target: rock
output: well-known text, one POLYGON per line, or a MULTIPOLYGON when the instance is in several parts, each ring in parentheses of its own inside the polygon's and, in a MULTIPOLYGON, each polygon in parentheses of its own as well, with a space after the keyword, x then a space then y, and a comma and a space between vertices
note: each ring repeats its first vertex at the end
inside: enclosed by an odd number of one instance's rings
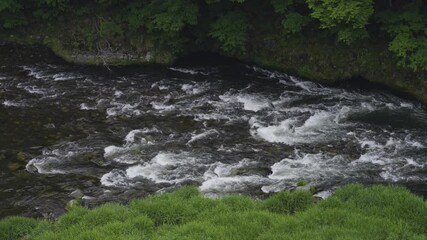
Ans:
POLYGON ((74 207, 80 206, 80 201, 79 201, 75 199, 71 200, 67 203, 66 208, 67 209, 69 210, 70 209, 74 207))
POLYGON ((84 195, 84 193, 79 189, 77 189, 75 190, 69 194, 69 196, 75 198, 75 199, 79 199, 83 197, 84 195))

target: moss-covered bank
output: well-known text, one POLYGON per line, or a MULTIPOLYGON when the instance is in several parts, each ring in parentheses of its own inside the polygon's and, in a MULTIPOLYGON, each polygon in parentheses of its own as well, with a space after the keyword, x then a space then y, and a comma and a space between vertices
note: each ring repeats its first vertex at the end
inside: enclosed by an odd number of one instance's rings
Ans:
POLYGON ((296 239, 300 240, 305 239, 423 239, 427 239, 427 203, 420 198, 413 195, 403 188, 379 186, 365 187, 358 185, 350 185, 338 190, 335 195, 316 204, 309 192, 304 191, 284 192, 278 193, 263 201, 256 200, 241 196, 231 196, 220 199, 209 199, 200 195, 196 188, 187 187, 175 192, 153 196, 148 198, 134 201, 127 206, 112 204, 108 204, 92 210, 74 206, 56 222, 17 217, 10 217, 0 221, 0 239, 6 240, 25 239, 63 239, 89 239, 93 240, 120 239, 227 239, 296 239))
POLYGON ((327 83, 334 83, 351 79, 361 78, 373 83, 381 84, 386 87, 413 97, 427 105, 427 72, 423 71, 414 72, 397 66, 397 61, 387 49, 387 45, 382 45, 374 42, 366 41, 350 46, 337 44, 324 36, 315 34, 294 36, 290 38, 279 34, 272 34, 274 35, 260 36, 254 35, 249 45, 247 54, 237 56, 242 60, 257 64, 263 66, 289 72, 301 77, 320 82, 327 83))

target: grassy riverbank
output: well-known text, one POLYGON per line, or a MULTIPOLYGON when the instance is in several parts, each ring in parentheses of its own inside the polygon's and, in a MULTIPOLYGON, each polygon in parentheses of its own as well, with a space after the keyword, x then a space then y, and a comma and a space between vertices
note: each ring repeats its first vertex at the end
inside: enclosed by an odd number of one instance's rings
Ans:
POLYGON ((209 199, 200 195, 196 188, 186 187, 174 192, 133 201, 128 206, 109 204, 90 210, 80 207, 72 207, 69 212, 55 222, 18 217, 11 217, 0 221, 0 239, 41 239, 45 240, 54 239, 163 239, 308 239, 427 239, 427 206, 426 202, 402 188, 381 186, 363 187, 359 185, 350 185, 338 190, 335 195, 316 204, 310 193, 305 191, 284 192, 278 193, 263 201, 240 196, 231 196, 220 199, 209 199))

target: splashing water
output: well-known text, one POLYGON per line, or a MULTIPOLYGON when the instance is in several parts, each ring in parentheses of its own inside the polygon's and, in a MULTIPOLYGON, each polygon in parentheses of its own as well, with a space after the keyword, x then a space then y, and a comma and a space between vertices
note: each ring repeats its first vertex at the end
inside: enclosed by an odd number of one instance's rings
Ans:
MULTIPOLYGON (((83 190, 88 204, 106 201, 118 201, 169 189, 183 184, 194 183, 199 185, 202 192, 209 196, 237 193, 257 195, 295 188, 299 180, 306 180, 310 186, 327 191, 336 186, 351 182, 377 183, 387 182, 425 185, 427 152, 427 109, 419 104, 405 100, 377 90, 353 90, 324 86, 303 80, 278 72, 237 64, 232 66, 176 67, 170 69, 130 68, 119 68, 110 73, 98 68, 87 68, 66 65, 36 64, 23 66, 8 66, 0 69, 1 99, 1 119, 6 119, 1 126, 2 139, 16 139, 11 142, 1 140, 0 162, 4 167, 0 175, 5 180, 0 185, 0 192, 16 191, 15 196, 0 197, 2 215, 8 215, 6 208, 16 208, 27 213, 51 203, 44 200, 51 199, 62 204, 72 198, 68 194, 78 188, 83 190), (24 160, 14 156, 21 151, 24 160)), ((46 213, 54 210, 42 208, 46 213)))

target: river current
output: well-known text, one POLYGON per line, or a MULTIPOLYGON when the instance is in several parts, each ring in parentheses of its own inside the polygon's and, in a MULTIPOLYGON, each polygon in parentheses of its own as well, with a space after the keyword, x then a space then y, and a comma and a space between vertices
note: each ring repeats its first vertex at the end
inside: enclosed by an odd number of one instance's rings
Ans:
POLYGON ((110 201, 123 202, 157 192, 168 191, 182 185, 196 184, 204 195, 214 197, 235 193, 263 197, 274 192, 296 188, 303 181, 321 197, 328 195, 335 187, 354 182, 365 183, 388 183, 405 185, 415 192, 425 196, 427 191, 427 108, 419 103, 403 99, 381 90, 351 87, 326 86, 279 72, 234 62, 207 64, 182 64, 171 67, 124 67, 120 68, 88 67, 67 64, 53 57, 28 56, 31 51, 2 46, 0 51, 4 57, 0 63, 0 216, 20 214, 55 218, 62 213, 67 202, 76 197, 85 205, 91 206, 110 201))

